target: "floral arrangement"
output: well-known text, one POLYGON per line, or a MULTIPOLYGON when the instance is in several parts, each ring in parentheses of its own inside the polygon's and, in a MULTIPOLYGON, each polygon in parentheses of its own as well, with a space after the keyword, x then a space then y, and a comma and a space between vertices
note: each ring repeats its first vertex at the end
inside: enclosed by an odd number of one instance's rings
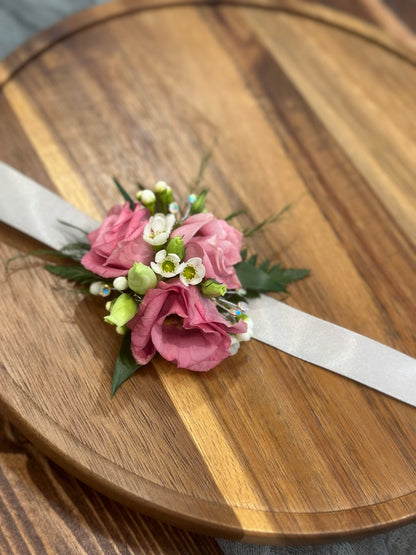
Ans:
POLYGON ((247 298, 260 292, 285 291, 288 283, 306 277, 308 270, 282 268, 279 264, 271 265, 268 260, 257 266, 257 255, 247 258, 247 252, 242 249, 243 237, 251 235, 267 224, 278 219, 287 208, 253 228, 242 232, 229 224, 230 220, 241 212, 231 214, 227 219, 218 219, 204 208, 208 190, 199 193, 191 192, 182 208, 175 199, 171 188, 163 181, 157 182, 153 191, 141 185, 134 201, 118 181, 114 180, 125 200, 124 204, 113 206, 98 229, 87 235, 88 241, 72 244, 55 253, 72 259, 76 263, 69 265, 47 265, 46 269, 59 276, 89 287, 89 293, 106 298, 107 315, 103 319, 124 337, 113 374, 112 395, 140 367, 150 362, 157 352, 180 368, 196 371, 208 371, 238 351, 241 342, 248 341, 253 334, 253 324, 248 314, 247 298))

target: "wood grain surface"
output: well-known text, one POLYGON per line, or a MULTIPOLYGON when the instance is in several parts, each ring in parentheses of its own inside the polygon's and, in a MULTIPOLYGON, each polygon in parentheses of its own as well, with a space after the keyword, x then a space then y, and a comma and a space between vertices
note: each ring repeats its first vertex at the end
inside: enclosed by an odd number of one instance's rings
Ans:
MULTIPOLYGON (((184 195, 205 150, 217 137, 218 145, 206 176, 210 205, 219 217, 244 207, 249 211, 241 225, 254 224, 291 201, 301 199, 278 227, 270 228, 247 246, 264 257, 278 257, 284 264, 311 268, 313 276, 292 288, 287 303, 416 356, 415 315, 416 172, 415 67, 412 56, 365 23, 299 2, 196 5, 132 1, 107 4, 76 17, 34 40, 0 66, 0 157, 94 217, 101 217, 119 199, 110 179, 115 174, 127 188, 139 180, 150 185, 162 178, 184 195)), ((416 409, 253 341, 210 373, 201 375, 178 370, 159 358, 140 372, 110 400, 111 371, 120 340, 103 324, 101 304, 60 289, 61 283, 42 271, 39 260, 13 262, 13 275, 2 277, 0 400, 5 414, 54 461, 102 492, 157 518, 206 533, 259 542, 308 543, 374 532, 415 519, 416 512, 416 409)), ((37 247, 35 242, 4 226, 0 226, 0 256, 4 260, 37 247)))
POLYGON ((44 553, 55 554, 125 554, 130 553, 147 555, 152 554, 193 554, 220 555, 222 552, 213 538, 197 535, 157 522, 111 500, 73 478, 45 457, 10 424, 2 421, 0 431, 1 450, 0 455, 0 552, 4 554, 44 553))

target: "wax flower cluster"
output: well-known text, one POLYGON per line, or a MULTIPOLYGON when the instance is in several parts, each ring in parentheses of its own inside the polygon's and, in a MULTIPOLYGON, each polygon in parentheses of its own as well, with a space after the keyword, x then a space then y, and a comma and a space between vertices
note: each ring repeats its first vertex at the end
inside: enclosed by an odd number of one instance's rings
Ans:
POLYGON ((224 220, 218 219, 205 210, 206 191, 198 195, 190 194, 182 210, 173 197, 171 188, 164 182, 158 182, 153 190, 145 189, 138 192, 136 201, 128 200, 125 204, 112 207, 100 227, 88 235, 90 250, 81 258, 81 264, 100 278, 90 284, 90 293, 108 298, 105 321, 114 326, 118 333, 129 335, 131 353, 138 366, 147 364, 156 353, 182 368, 195 371, 207 371, 238 350, 241 341, 248 341, 252 334, 252 323, 248 315, 245 297, 235 266, 240 263, 243 234, 224 220))

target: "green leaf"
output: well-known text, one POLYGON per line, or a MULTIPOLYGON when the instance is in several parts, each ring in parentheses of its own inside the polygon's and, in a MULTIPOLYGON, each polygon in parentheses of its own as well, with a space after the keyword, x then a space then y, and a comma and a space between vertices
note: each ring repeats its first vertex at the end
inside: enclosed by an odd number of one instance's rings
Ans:
POLYGON ((74 229, 83 233, 87 236, 88 232, 81 228, 77 226, 63 220, 58 219, 57 221, 61 224, 70 228, 74 229))
POLYGON ((309 270, 305 269, 286 269, 281 267, 280 264, 275 264, 268 271, 269 261, 265 261, 258 267, 255 266, 257 259, 256 254, 247 261, 242 261, 235 266, 236 271, 243 288, 252 293, 269 292, 286 292, 286 286, 291 282, 305 278, 309 274, 309 270))
POLYGON ((201 161, 199 168, 198 173, 191 187, 191 192, 195 191, 198 187, 203 177, 206 167, 207 166, 209 161, 212 156, 214 146, 216 141, 215 140, 213 147, 206 152, 201 161))
POLYGON ((256 233, 262 230, 267 226, 280 220, 284 214, 295 206, 302 198, 304 195, 303 193, 298 199, 290 203, 285 206, 276 214, 270 216, 266 218, 261 222, 252 228, 246 228, 243 232, 244 237, 251 237, 256 233))
POLYGON ((278 268, 279 269, 269 271, 269 276, 271 276, 273 280, 279 281, 281 283, 286 285, 292 282, 305 278, 310 272, 306 269, 292 269, 278 268))
POLYGON ((65 251, 82 250, 86 252, 87 252, 91 249, 91 245, 89 243, 79 241, 81 242, 76 242, 65 245, 60 251, 54 251, 58 253, 64 253, 65 251))
POLYGON ((80 264, 78 265, 69 266, 51 265, 46 265, 45 269, 51 273, 58 276, 68 280, 77 282, 83 285, 97 281, 101 281, 104 279, 85 268, 80 264))
POLYGON ((276 222, 281 219, 281 218, 287 211, 291 209, 294 203, 291 203, 283 207, 277 214, 275 214, 270 216, 266 218, 261 222, 252 228, 245 229, 243 232, 244 237, 251 237, 256 233, 262 230, 266 226, 276 222))
POLYGON ((19 254, 12 257, 6 260, 5 265, 5 269, 7 274, 9 274, 9 267, 12 262, 19 259, 23 259, 28 257, 44 255, 51 255, 65 257, 65 258, 69 256, 64 254, 59 251, 48 249, 37 249, 27 253, 19 254))
POLYGON ((128 331, 123 339, 118 357, 115 366, 113 375, 111 396, 113 397, 120 386, 132 375, 137 371, 140 367, 134 359, 131 352, 131 332, 128 331))
POLYGON ((270 264, 270 260, 266 259, 260 264, 259 269, 261 269, 263 271, 268 272, 269 266, 270 264))
POLYGON ((281 268, 281 264, 279 263, 277 263, 275 264, 269 268, 268 272, 274 272, 281 268))
POLYGON ((60 251, 56 251, 55 256, 59 256, 69 258, 74 260, 78 262, 81 261, 82 257, 89 251, 91 247, 89 243, 83 242, 74 242, 63 247, 60 251))
POLYGON ((267 292, 286 292, 285 284, 280 283, 280 281, 275 279, 263 270, 247 262, 240 262, 235 267, 239 279, 242 285, 242 287, 248 291, 267 292))
POLYGON ((191 215, 195 214, 203 212, 203 211, 205 207, 205 203, 206 197, 208 193, 208 190, 204 189, 198 196, 196 200, 192 205, 190 211, 191 215))
POLYGON ((74 243, 64 246, 61 250, 47 249, 38 249, 22 254, 17 255, 8 259, 5 263, 5 269, 7 274, 9 274, 9 267, 12 262, 16 260, 34 256, 53 256, 59 258, 64 258, 78 262, 79 262, 84 254, 90 250, 90 246, 88 243, 78 242, 79 243, 74 243))
POLYGON ((238 216, 246 213, 246 211, 245 209, 241 209, 232 213, 225 218, 226 223, 227 222, 233 219, 238 216))
POLYGON ((130 196, 125 190, 120 183, 114 176, 113 179, 113 180, 115 184, 125 200, 129 203, 131 210, 135 209, 134 208, 134 201, 130 196))

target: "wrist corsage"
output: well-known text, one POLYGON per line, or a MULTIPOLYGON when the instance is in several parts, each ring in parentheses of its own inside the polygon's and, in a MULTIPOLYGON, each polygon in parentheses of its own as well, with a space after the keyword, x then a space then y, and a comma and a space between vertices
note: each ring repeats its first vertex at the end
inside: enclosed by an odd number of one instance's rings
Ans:
POLYGON ((123 338, 113 375, 112 394, 139 368, 152 360, 156 353, 181 368, 201 372, 208 371, 239 350, 240 342, 248 341, 252 335, 253 324, 248 313, 247 298, 262 292, 284 292, 288 283, 306 277, 308 270, 282 268, 279 264, 271 265, 267 260, 258 266, 256 255, 249 257, 242 247, 243 237, 251 235, 268 223, 277 220, 286 209, 252 229, 241 232, 228 223, 238 212, 220 220, 205 209, 207 189, 198 194, 191 192, 183 206, 175 199, 170 187, 164 182, 158 182, 153 191, 141 186, 134 201, 119 183, 114 180, 126 203, 111 208, 100 227, 87 235, 87 241, 66 246, 60 253, 76 262, 71 265, 47 265, 46 269, 59 276, 89 287, 89 293, 104 297, 108 314, 104 318, 123 338))

